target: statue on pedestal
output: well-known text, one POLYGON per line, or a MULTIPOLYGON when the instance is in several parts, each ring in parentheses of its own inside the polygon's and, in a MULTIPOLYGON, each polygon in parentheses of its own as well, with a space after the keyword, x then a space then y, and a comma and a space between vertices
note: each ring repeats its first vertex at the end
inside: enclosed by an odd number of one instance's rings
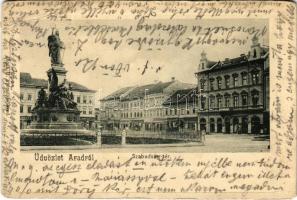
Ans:
POLYGON ((61 53, 61 49, 65 49, 64 46, 63 42, 60 40, 59 36, 59 32, 57 31, 52 31, 52 33, 49 37, 48 35, 48 41, 49 55, 51 58, 51 64, 54 65, 62 65, 61 53))

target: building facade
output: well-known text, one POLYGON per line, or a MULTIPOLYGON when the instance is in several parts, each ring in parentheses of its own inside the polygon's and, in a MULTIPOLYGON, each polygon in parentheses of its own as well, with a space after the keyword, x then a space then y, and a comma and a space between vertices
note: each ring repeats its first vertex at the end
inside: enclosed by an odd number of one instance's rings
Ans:
POLYGON ((196 75, 198 82, 198 95, 199 103, 198 126, 198 130, 204 130, 208 133, 237 133, 260 134, 269 134, 269 54, 268 49, 261 46, 257 37, 253 37, 250 51, 246 54, 242 54, 238 57, 231 59, 227 58, 223 61, 214 62, 207 59, 206 52, 202 52, 197 74, 196 75))
POLYGON ((161 82, 140 86, 123 88, 109 95, 101 100, 100 119, 104 130, 115 130, 123 129, 127 127, 131 130, 138 131, 160 132, 169 130, 168 122, 169 112, 169 108, 164 104, 172 94, 181 89, 196 87, 194 85, 181 82, 172 78, 172 80, 168 82, 161 82))
MULTIPOLYGON (((30 124, 32 115, 31 111, 35 106, 36 101, 38 96, 38 91, 43 87, 47 92, 48 84, 47 80, 43 79, 32 78, 30 73, 20 73, 20 103, 21 101, 20 110, 20 125, 21 129, 27 128, 30 124)), ((69 82, 72 88, 72 92, 74 96, 74 100, 77 104, 78 109, 81 111, 80 115, 80 119, 84 127, 88 128, 92 128, 95 118, 95 95, 96 91, 88 89, 87 87, 81 85, 74 82, 69 82)))
POLYGON ((182 132, 196 132, 198 129, 198 119, 197 121, 198 113, 197 105, 198 103, 197 93, 197 89, 196 87, 194 88, 185 89, 181 90, 178 90, 169 97, 163 104, 167 109, 166 108, 165 113, 167 120, 167 126, 168 130, 175 132, 175 131, 182 132))

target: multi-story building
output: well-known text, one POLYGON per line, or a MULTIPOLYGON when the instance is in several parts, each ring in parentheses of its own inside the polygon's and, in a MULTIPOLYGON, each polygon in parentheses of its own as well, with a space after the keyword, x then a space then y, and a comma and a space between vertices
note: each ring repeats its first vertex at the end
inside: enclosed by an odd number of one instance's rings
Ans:
POLYGON ((133 89, 132 87, 126 87, 118 90, 100 100, 100 108, 97 109, 98 120, 100 121, 100 124, 104 130, 112 130, 119 129, 120 127, 121 111, 120 107, 121 109, 122 103, 121 105, 121 100, 127 93, 133 89))
POLYGON ((257 37, 253 37, 250 51, 246 54, 242 54, 238 57, 231 59, 227 58, 223 61, 214 62, 207 59, 205 52, 202 52, 197 74, 198 83, 199 114, 198 116, 199 130, 206 130, 206 132, 229 133, 245 133, 258 134, 262 133, 269 134, 269 53, 268 49, 261 46, 257 37))
POLYGON ((195 87, 191 84, 183 83, 173 78, 168 82, 159 82, 151 84, 140 86, 130 87, 121 89, 115 92, 101 100, 102 108, 102 126, 106 129, 113 130, 118 129, 122 129, 128 126, 131 130, 140 131, 165 131, 167 128, 167 121, 166 112, 167 108, 163 104, 174 92, 180 89, 191 88, 195 87))
MULTIPOLYGON (((31 118, 32 114, 31 111, 34 107, 38 96, 38 92, 42 87, 47 91, 48 84, 47 80, 43 79, 32 78, 30 73, 20 73, 20 103, 21 101, 20 110, 20 114, 21 118, 20 125, 21 128, 26 128, 31 122, 31 118)), ((95 95, 96 91, 91 90, 84 86, 74 82, 69 82, 72 88, 72 92, 74 96, 74 100, 77 104, 78 109, 81 111, 80 118, 83 125, 87 128, 92 128, 95 117, 95 109, 94 111, 95 103, 95 95)))
POLYGON ((165 115, 167 119, 167 129, 170 131, 186 132, 191 131, 189 132, 197 131, 198 121, 197 102, 198 104, 197 92, 197 88, 192 88, 188 89, 178 90, 174 93, 163 103, 164 107, 166 107, 165 115))

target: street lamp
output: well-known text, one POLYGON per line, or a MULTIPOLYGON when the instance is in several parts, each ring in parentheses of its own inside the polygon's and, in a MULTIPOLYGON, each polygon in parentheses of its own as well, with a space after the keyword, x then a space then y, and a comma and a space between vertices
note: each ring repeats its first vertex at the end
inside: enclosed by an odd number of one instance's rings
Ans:
POLYGON ((145 92, 145 98, 144 96, 145 102, 145 107, 146 109, 147 100, 147 96, 146 95, 147 91, 148 91, 150 90, 146 88, 144 92, 145 92))

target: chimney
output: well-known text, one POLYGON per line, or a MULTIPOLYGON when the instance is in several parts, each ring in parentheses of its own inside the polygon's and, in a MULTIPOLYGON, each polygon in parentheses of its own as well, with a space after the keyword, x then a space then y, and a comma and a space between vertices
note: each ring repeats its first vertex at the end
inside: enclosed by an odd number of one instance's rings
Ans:
POLYGON ((175 77, 171 77, 171 80, 172 82, 175 81, 175 77))

